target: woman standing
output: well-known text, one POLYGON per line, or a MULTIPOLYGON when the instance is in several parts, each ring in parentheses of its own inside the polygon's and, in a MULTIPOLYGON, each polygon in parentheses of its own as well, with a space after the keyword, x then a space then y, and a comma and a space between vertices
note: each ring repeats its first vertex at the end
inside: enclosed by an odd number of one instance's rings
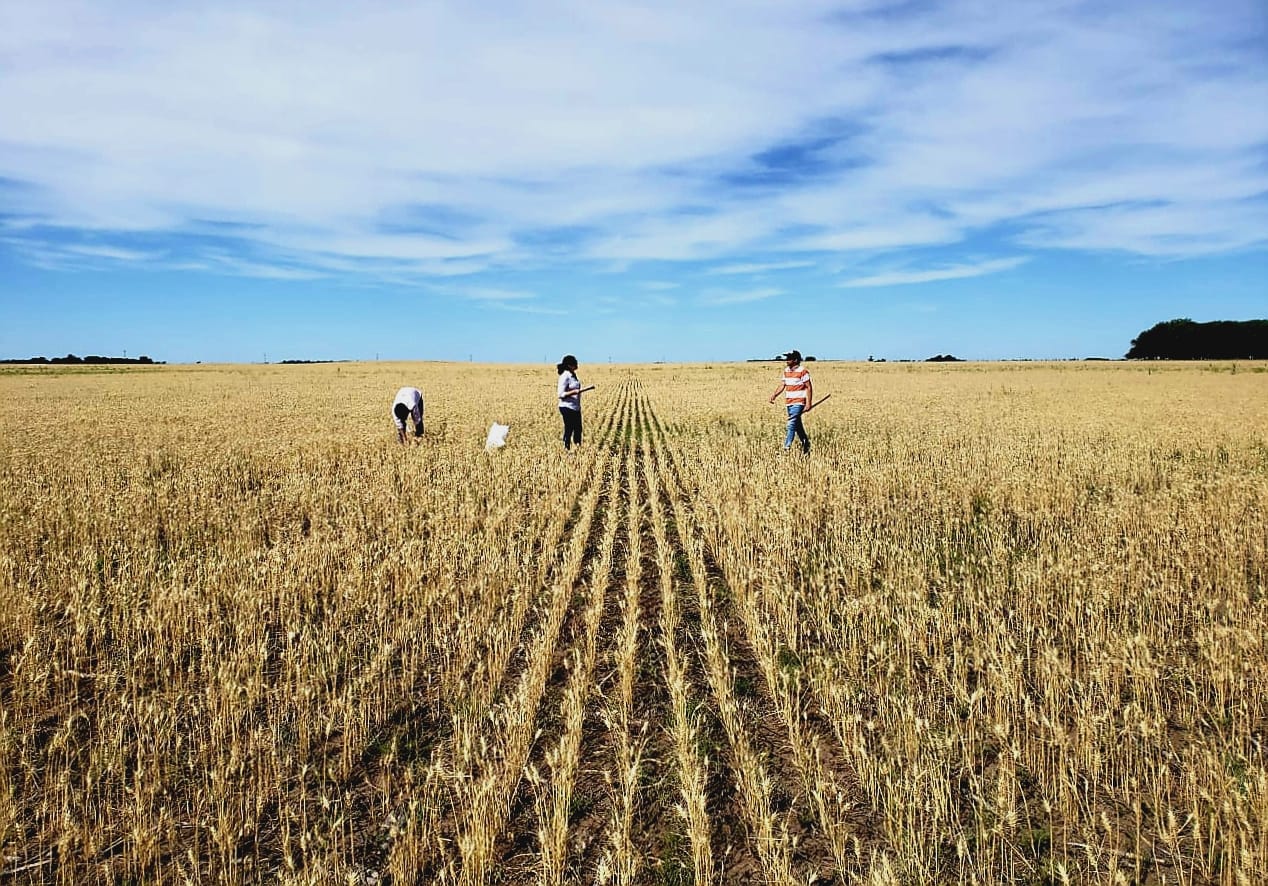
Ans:
POLYGON ((572 355, 565 355, 557 366, 559 377, 557 389, 559 411, 563 419, 564 426, 563 439, 565 449, 570 449, 573 441, 580 447, 582 440, 581 397, 582 387, 576 373, 578 365, 576 357, 572 355))

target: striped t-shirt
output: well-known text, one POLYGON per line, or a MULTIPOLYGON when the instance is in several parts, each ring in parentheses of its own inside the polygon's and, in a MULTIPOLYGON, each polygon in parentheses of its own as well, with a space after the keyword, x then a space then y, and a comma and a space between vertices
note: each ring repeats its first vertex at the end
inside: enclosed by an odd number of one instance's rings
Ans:
POLYGON ((808 405, 807 401, 808 387, 811 381, 810 372, 799 364, 794 368, 785 368, 783 378, 787 405, 808 405))

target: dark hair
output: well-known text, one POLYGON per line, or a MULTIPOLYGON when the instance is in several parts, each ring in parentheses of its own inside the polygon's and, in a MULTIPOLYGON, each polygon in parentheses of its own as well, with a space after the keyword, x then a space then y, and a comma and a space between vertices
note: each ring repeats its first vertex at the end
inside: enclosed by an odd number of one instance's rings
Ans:
POLYGON ((410 408, 405 403, 396 403, 394 407, 394 414, 399 421, 404 422, 411 412, 410 408))
POLYGON ((571 370, 575 371, 578 365, 576 357, 572 355, 565 355, 557 366, 557 374, 562 374, 566 370, 571 370))

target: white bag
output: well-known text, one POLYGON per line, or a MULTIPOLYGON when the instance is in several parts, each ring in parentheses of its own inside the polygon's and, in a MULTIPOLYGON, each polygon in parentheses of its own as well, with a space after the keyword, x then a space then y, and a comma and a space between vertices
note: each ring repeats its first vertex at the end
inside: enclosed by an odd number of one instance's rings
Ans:
POLYGON ((507 436, 509 431, 509 426, 496 423, 492 424, 488 434, 485 447, 487 452, 501 447, 505 445, 507 436))

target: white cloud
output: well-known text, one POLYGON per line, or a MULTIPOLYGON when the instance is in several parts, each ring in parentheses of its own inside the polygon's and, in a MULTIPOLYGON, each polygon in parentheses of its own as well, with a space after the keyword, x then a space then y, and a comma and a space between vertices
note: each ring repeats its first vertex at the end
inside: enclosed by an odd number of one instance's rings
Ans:
POLYGON ((838 284, 844 288, 878 287, 915 284, 976 277, 1013 269, 1025 263, 1028 259, 1024 257, 1013 257, 918 271, 896 271, 883 273, 852 279, 838 284))
MULTIPOLYGON (((1230 0, 1217 8, 1178 2, 884 4, 877 2, 613 2, 346 4, 317 0, 300 16, 282 5, 234 0, 210 7, 48 0, 7 8, 0 40, 0 223, 35 256, 89 231, 99 258, 126 261, 132 244, 108 242, 115 232, 185 233, 207 220, 232 223, 243 260, 287 274, 366 274, 404 280, 544 262, 725 261, 713 274, 760 274, 806 266, 796 252, 875 252, 957 242, 977 231, 1005 227, 1035 248, 1120 249, 1147 255, 1197 254, 1261 244, 1268 176, 1261 149, 1268 141, 1266 20, 1255 0, 1230 0), (791 255, 764 263, 749 255, 791 255), (531 246, 549 233, 551 249, 531 246)), ((199 263, 203 247, 159 241, 171 265, 199 263)))
POLYGON ((565 316, 568 312, 562 309, 551 308, 535 305, 525 305, 517 303, 495 302, 491 302, 487 305, 503 311, 531 314, 553 316, 565 316))
POLYGON ((1121 250, 1154 257, 1183 257, 1268 244, 1268 204, 1263 201, 1243 202, 1195 202, 1182 206, 1171 204, 1119 205, 1054 213, 1036 219, 1020 239, 1023 243, 1080 250, 1121 250))
POLYGON ((527 300, 537 298, 537 294, 528 291, 481 287, 461 287, 451 290, 465 298, 480 301, 502 302, 527 300))
POLYGON ((290 267, 263 262, 259 262, 227 256, 218 256, 209 270, 224 272, 239 276, 265 279, 298 281, 319 279, 326 275, 318 271, 305 268, 290 267))
POLYGON ((64 251, 71 254, 93 258, 102 258, 125 262, 150 261, 160 257, 161 253, 115 247, 84 245, 68 245, 63 247, 64 251))
POLYGON ((745 290, 734 290, 714 289, 703 292, 700 299, 703 304, 715 306, 738 304, 764 300, 784 294, 784 290, 777 288, 770 287, 745 290))
POLYGON ((793 261, 765 262, 750 262, 724 265, 710 269, 708 273, 716 275, 755 275, 811 267, 815 265, 813 261, 795 260, 793 261))
POLYGON ((642 304, 660 307, 672 307, 678 305, 678 299, 664 294, 653 294, 645 297, 642 304))

